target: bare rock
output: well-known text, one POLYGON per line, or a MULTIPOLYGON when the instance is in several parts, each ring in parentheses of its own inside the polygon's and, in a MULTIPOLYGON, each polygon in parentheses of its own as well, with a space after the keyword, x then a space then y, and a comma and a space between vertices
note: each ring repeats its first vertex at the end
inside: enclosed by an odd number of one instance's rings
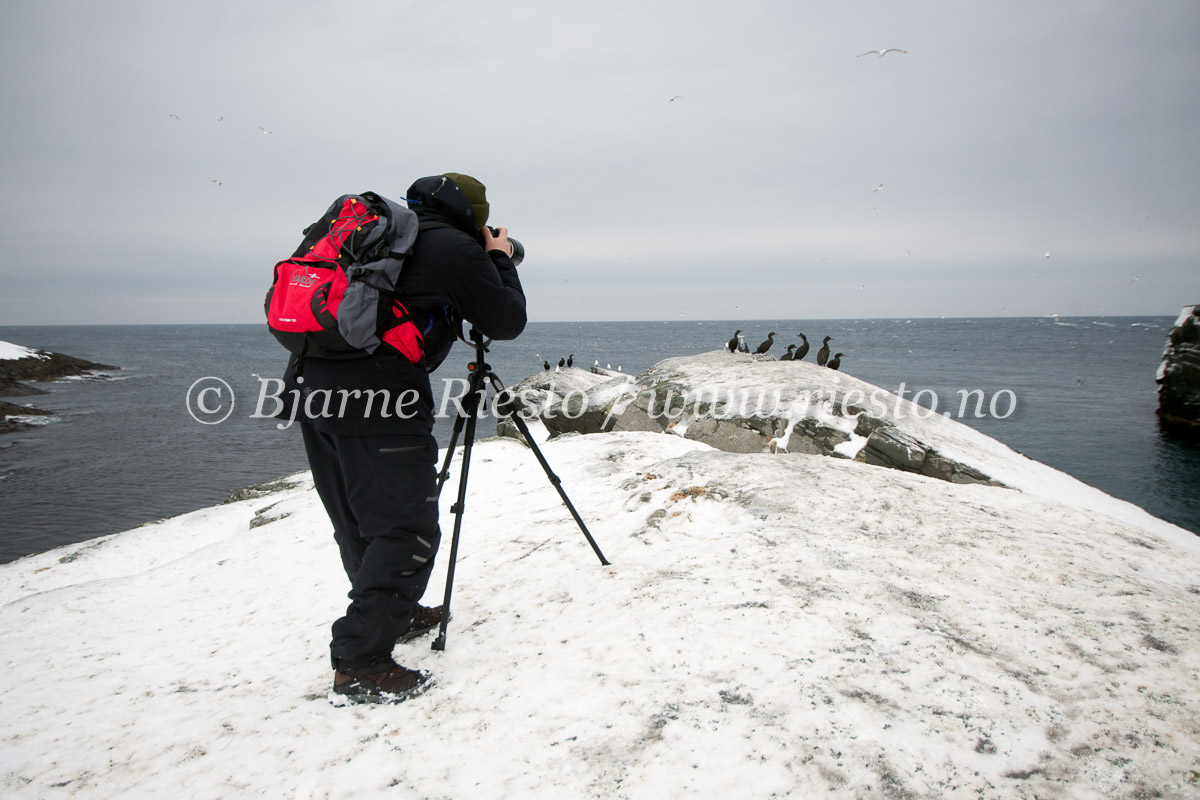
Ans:
POLYGON ((1159 389, 1159 415, 1164 427, 1169 430, 1190 437, 1200 437, 1200 306, 1186 306, 1168 336, 1157 378, 1159 389))
MULTIPOLYGON (((66 355, 47 351, 36 351, 36 355, 14 359, 0 359, 0 396, 23 396, 46 393, 41 389, 28 385, 23 381, 47 381, 69 376, 84 375, 90 372, 117 370, 117 367, 92 362, 66 355)), ((28 415, 49 415, 54 413, 29 406, 19 406, 9 403, 0 402, 0 435, 32 427, 16 418, 28 415)))

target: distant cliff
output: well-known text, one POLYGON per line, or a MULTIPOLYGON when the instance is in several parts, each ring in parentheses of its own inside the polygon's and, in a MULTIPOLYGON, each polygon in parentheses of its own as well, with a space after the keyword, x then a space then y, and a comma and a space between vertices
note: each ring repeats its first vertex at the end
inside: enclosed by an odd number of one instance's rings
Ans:
POLYGON ((1157 382, 1159 386, 1159 414, 1164 426, 1172 431, 1191 436, 1200 436, 1200 306, 1186 306, 1168 335, 1162 362, 1158 371, 1157 382))

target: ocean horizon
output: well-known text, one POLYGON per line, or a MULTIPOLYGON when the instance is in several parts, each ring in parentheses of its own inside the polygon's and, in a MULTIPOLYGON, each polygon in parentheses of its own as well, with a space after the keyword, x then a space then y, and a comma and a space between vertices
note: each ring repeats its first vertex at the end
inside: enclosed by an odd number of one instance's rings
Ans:
MULTIPOLYGON (((1200 532, 1200 503, 1193 488, 1200 473, 1200 449, 1158 429, 1156 375, 1166 335, 1176 315, 1144 317, 1028 317, 616 322, 532 322, 519 340, 492 343, 487 359, 506 386, 572 355, 576 367, 597 365, 635 375, 665 358, 721 349, 737 327, 752 351, 773 330, 776 334, 769 354, 777 357, 804 332, 812 345, 810 362, 824 335, 842 356, 842 371, 956 418, 1017 450, 1193 532, 1200 532), (959 400, 964 392, 985 399, 982 418, 959 400)), ((0 438, 0 510, 7 531, 0 542, 0 562, 108 534, 223 501, 234 490, 307 469, 297 429, 278 430, 273 421, 251 417, 263 391, 263 380, 280 376, 287 355, 260 323, 259 324, 0 326, 0 340, 118 366, 120 371, 92 380, 63 381, 43 386, 50 393, 16 399, 57 413, 54 422, 0 438), (188 389, 206 377, 224 380, 238 401, 228 419, 219 425, 200 424, 187 411, 188 389)), ((473 352, 460 343, 433 378, 439 408, 446 392, 461 391, 473 352)), ((454 419, 442 416, 434 431, 443 447, 454 419)), ((494 433, 494 421, 485 419, 478 436, 494 433)))

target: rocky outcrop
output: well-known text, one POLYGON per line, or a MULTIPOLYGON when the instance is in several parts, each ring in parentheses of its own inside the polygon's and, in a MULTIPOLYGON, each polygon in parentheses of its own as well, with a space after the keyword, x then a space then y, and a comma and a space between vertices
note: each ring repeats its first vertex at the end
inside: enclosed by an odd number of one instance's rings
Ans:
POLYGON ((250 499, 256 499, 264 497, 280 492, 292 489, 301 484, 286 477, 268 481, 231 491, 221 504, 227 504, 239 502, 250 499))
POLYGON ((941 455, 933 448, 896 427, 881 420, 861 415, 855 433, 866 438, 866 443, 855 458, 859 461, 915 473, 954 483, 978 483, 1001 485, 978 470, 941 455))
POLYGON ((118 367, 91 362, 67 355, 45 351, 37 351, 36 355, 24 358, 0 360, 0 395, 9 396, 20 394, 42 394, 42 390, 24 385, 23 381, 47 381, 69 376, 80 375, 93 371, 108 371, 120 369, 118 367))
POLYGON ((54 413, 31 406, 21 406, 0 399, 0 434, 12 432, 32 427, 32 425, 22 420, 22 417, 45 417, 50 416, 54 413))
MULTIPOLYGON (((44 394, 45 390, 29 385, 25 381, 45 381, 71 376, 83 375, 95 371, 118 370, 118 367, 95 363, 67 355, 45 351, 32 351, 32 355, 20 358, 0 358, 0 396, 22 396, 44 394)), ((25 416, 49 416, 51 412, 28 406, 20 406, 0 400, 0 434, 13 432, 31 427, 19 418, 25 416)))
POLYGON ((1159 415, 1165 429, 1192 437, 1200 437, 1200 306, 1187 306, 1183 310, 1176 323, 1168 335, 1163 357, 1157 376, 1159 391, 1159 415))
MULTIPOLYGON (((766 356, 734 354, 722 351, 684 358, 666 359, 636 378, 587 375, 581 370, 548 372, 533 376, 513 387, 517 406, 527 417, 540 421, 552 438, 566 433, 638 432, 646 431, 680 436, 730 453, 794 453, 852 459, 956 483, 999 483, 977 469, 953 459, 922 438, 924 426, 903 424, 900 414, 885 414, 888 405, 909 407, 909 418, 920 417, 918 407, 844 374, 805 363, 780 362, 766 356), (860 405, 873 392, 890 400, 874 415, 860 405)), ((517 438, 514 425, 502 419, 497 432, 517 438)))
MULTIPOLYGON (((633 379, 626 375, 595 367, 590 371, 575 367, 546 371, 530 376, 509 388, 513 411, 520 414, 527 422, 540 421, 552 437, 568 433, 600 433, 612 430, 615 419, 611 412, 615 402, 624 396, 633 379)), ((498 435, 520 439, 516 426, 506 417, 497 421, 498 435)))

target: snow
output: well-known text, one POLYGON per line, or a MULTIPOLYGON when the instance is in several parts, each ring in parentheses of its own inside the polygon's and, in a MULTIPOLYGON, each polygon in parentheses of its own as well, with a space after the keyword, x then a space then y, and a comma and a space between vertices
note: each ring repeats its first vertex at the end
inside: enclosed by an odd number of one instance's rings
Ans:
POLYGON ((596 386, 593 390, 588 393, 589 399, 592 403, 601 405, 628 397, 635 390, 634 377, 626 375, 621 375, 596 386))
POLYGON ((27 358, 35 358, 44 359, 49 358, 49 355, 38 351, 5 341, 0 340, 0 360, 15 360, 27 358))
MULTIPOLYGON (((1200 660, 1199 556, 1154 525, 1133 524, 1077 502, 1085 496, 1041 497, 1000 487, 957 485, 860 463, 816 456, 723 453, 673 435, 614 433, 551 439, 543 452, 612 565, 601 566, 529 450, 509 439, 478 442, 474 452, 446 651, 430 651, 428 636, 397 647, 397 660, 436 675, 430 692, 397 706, 335 708, 329 701, 328 626, 342 611, 347 585, 324 514, 306 472, 277 494, 200 511, 0 566, 0 643, 6 680, 0 691, 0 789, 7 798, 116 797, 662 798, 667 797, 1040 797, 1196 796, 1200 660)), ((443 568, 453 519, 443 501, 443 568)), ((439 576, 425 597, 435 605, 443 594, 439 576)), ((456 495, 457 458, 444 497, 456 495)))

